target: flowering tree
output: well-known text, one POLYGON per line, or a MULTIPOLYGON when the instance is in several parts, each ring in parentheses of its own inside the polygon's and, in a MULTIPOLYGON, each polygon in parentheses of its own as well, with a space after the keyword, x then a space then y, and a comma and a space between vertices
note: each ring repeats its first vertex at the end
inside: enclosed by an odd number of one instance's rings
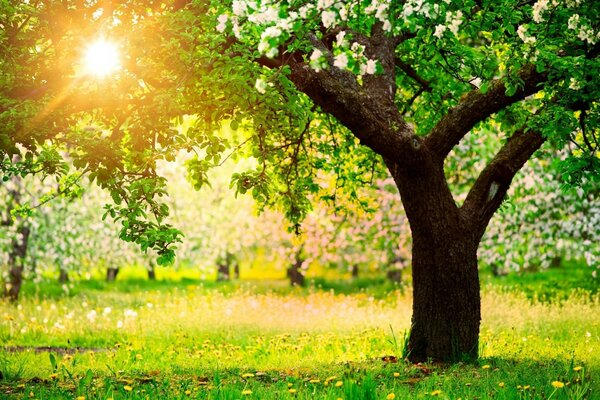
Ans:
MULTIPOLYGON (((305 273, 313 262, 345 271, 356 272, 359 267, 370 267, 387 272, 390 277, 397 280, 399 271, 407 267, 410 259, 411 239, 407 221, 396 189, 391 178, 376 180, 373 184, 362 187, 356 195, 360 202, 338 201, 332 204, 332 185, 322 182, 321 201, 313 201, 313 209, 307 214, 299 232, 281 230, 281 214, 276 212, 266 212, 261 218, 259 222, 268 233, 262 246, 270 248, 271 254, 288 265, 288 274, 292 285, 303 285, 305 273)), ((320 181, 327 181, 321 173, 320 181)))
POLYGON ((410 0, 403 2, 373 0, 352 1, 200 1, 172 3, 129 1, 108 7, 102 2, 37 2, 2 8, 2 68, 0 124, 7 127, 0 138, 2 169, 10 174, 58 170, 57 145, 68 149, 74 163, 110 192, 115 203, 108 212, 121 222, 121 237, 158 250, 163 263, 173 259, 172 247, 179 239, 178 232, 165 223, 169 208, 161 201, 166 183, 156 172, 156 160, 175 158, 181 149, 204 149, 188 167, 198 189, 206 182, 208 170, 219 165, 227 151, 255 159, 257 166, 233 175, 233 184, 240 193, 250 193, 259 203, 282 207, 292 226, 299 225, 310 209, 310 196, 320 190, 314 176, 318 170, 334 171, 350 197, 375 168, 387 167, 397 185, 412 232, 413 321, 407 348, 409 359, 450 361, 477 357, 480 310, 477 250, 488 223, 502 203, 516 173, 544 143, 559 149, 568 141, 576 148, 562 163, 564 180, 589 189, 598 178, 598 22, 597 8, 593 0, 519 2, 511 0, 499 2, 410 0), (484 130, 497 131, 498 150, 481 169, 463 200, 452 196, 445 167, 448 154, 465 138, 484 130), (113 79, 91 80, 79 74, 81 38, 99 29, 128 51, 113 79), (173 120, 187 113, 198 116, 196 128, 183 133, 172 130, 173 120), (17 166, 9 161, 17 143, 28 149, 17 166), (226 120, 237 134, 222 138, 217 127, 226 120))

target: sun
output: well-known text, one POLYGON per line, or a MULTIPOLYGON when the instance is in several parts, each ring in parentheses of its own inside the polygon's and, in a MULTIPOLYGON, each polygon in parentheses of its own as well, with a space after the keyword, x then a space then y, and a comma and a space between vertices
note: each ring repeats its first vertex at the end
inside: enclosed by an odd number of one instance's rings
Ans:
POLYGON ((84 61, 84 65, 87 72, 97 77, 102 78, 113 73, 121 67, 119 51, 117 46, 115 43, 102 39, 97 39, 96 41, 89 44, 86 49, 84 61))

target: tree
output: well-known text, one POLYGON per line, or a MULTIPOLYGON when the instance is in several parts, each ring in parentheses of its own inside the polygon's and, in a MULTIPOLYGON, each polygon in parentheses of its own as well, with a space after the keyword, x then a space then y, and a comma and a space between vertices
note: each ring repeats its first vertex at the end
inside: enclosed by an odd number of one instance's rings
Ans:
POLYGON ((4 6, 2 44, 2 122, 6 130, 19 135, 2 135, 2 152, 13 155, 16 142, 25 146, 24 163, 13 165, 3 156, 2 169, 10 173, 57 169, 56 145, 69 147, 75 165, 112 193, 115 203, 108 212, 121 222, 121 237, 158 250, 163 262, 171 260, 179 233, 164 222, 168 211, 161 201, 166 183, 156 173, 156 160, 174 158, 180 149, 199 149, 189 169, 198 189, 207 182, 207 171, 219 165, 226 151, 255 159, 257 167, 233 175, 232 185, 241 193, 250 193, 259 203, 282 208, 295 231, 310 210, 310 196, 320 190, 314 178, 318 169, 338 174, 341 191, 351 196, 369 175, 386 167, 396 183, 412 232, 413 315, 407 354, 412 361, 450 361, 477 358, 480 309, 477 250, 488 223, 502 203, 517 171, 547 142, 547 147, 561 148, 569 141, 575 148, 562 163, 564 180, 588 189, 597 184, 600 161, 598 157, 598 10, 593 0, 517 2, 389 1, 204 1, 170 3, 129 1, 106 9, 97 4, 39 2, 11 8, 4 6), (101 82, 73 78, 79 55, 70 31, 92 31, 100 27, 107 36, 118 37, 128 55, 115 79, 101 82), (466 137, 482 131, 495 132, 499 150, 485 163, 463 201, 452 195, 445 168, 449 153, 466 137), (185 132, 173 132, 172 119, 185 114, 197 115, 197 125, 185 132), (229 122, 235 134, 220 137, 218 125, 229 122), (78 95, 64 96, 66 84, 78 95), (65 65, 54 77, 55 65, 65 65))

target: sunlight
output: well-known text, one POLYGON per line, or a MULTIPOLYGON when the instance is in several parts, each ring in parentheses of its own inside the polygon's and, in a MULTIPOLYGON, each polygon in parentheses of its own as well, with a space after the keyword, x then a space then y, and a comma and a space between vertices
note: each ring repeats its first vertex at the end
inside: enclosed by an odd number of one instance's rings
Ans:
POLYGON ((120 68, 120 61, 119 52, 116 44, 105 40, 106 39, 98 39, 87 47, 84 60, 86 72, 101 78, 106 76, 114 72, 120 68))

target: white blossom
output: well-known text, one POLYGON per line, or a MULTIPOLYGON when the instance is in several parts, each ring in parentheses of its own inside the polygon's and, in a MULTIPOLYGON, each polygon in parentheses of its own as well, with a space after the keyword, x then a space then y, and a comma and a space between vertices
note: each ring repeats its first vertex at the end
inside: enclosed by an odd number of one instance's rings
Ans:
POLYGON ((236 15, 240 17, 245 17, 248 11, 247 4, 245 1, 241 0, 234 0, 232 4, 232 12, 236 15))
POLYGON ((226 28, 226 26, 229 16, 226 14, 221 14, 218 18, 218 20, 219 24, 217 25, 216 30, 219 32, 224 32, 226 28))
POLYGON ((327 28, 333 27, 336 21, 336 16, 335 12, 331 11, 324 11, 322 14, 322 22, 324 27, 327 28))
POLYGON ((447 29, 445 25, 439 24, 435 26, 435 29, 434 36, 441 39, 443 35, 443 34, 446 30, 447 29))
POLYGON ((568 28, 574 30, 579 26, 580 18, 578 14, 574 14, 569 18, 568 23, 568 28))
POLYGON ((536 42, 536 38, 533 36, 528 35, 527 30, 527 26, 523 25, 520 25, 517 30, 517 34, 522 41, 527 44, 532 44, 536 42))
POLYGON ((266 93, 267 86, 268 86, 266 81, 264 79, 260 78, 256 79, 255 88, 260 94, 262 94, 266 93))
POLYGON ((341 69, 345 69, 348 65, 348 57, 346 53, 340 53, 334 58, 334 62, 333 65, 338 68, 341 69))
POLYGON ((346 32, 344 31, 340 31, 336 36, 336 44, 339 46, 344 46, 346 42, 345 38, 346 32))
POLYGON ((533 21, 537 23, 540 23, 544 21, 543 15, 544 13, 548 8, 549 4, 549 0, 538 0, 533 6, 533 21))
POLYGON ((369 59, 366 64, 366 68, 365 72, 370 75, 375 74, 376 70, 376 61, 371 59, 369 59))

